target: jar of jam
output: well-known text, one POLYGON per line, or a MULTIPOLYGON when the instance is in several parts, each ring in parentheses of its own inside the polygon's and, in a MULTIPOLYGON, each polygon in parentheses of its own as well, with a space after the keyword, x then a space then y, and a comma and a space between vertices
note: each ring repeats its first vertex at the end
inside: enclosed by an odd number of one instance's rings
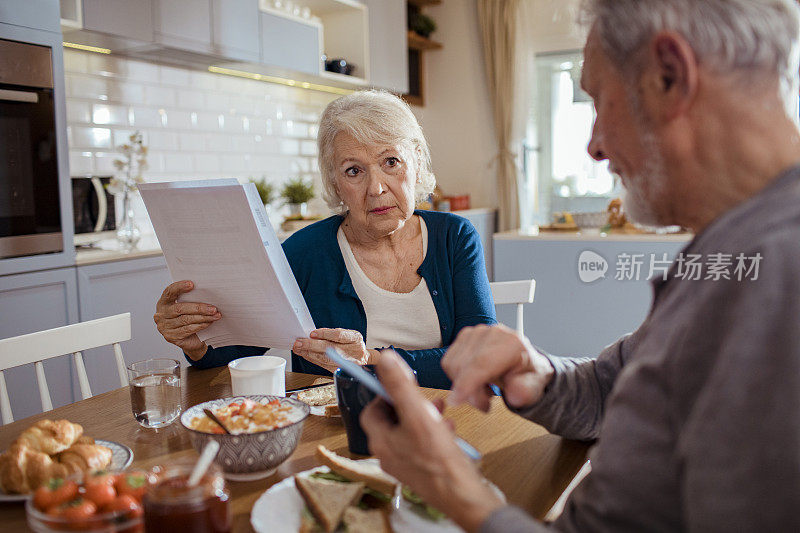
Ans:
POLYGON ((187 482, 195 463, 182 462, 174 464, 154 467, 148 474, 148 484, 144 499, 144 519, 146 532, 166 532, 191 531, 195 533, 226 533, 230 531, 232 519, 229 506, 230 495, 219 468, 212 464, 196 486, 188 487, 187 482))

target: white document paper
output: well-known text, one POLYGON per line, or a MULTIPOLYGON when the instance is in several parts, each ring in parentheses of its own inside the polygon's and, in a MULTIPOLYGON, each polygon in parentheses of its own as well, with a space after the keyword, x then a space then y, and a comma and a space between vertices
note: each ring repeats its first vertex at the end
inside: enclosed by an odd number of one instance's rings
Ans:
POLYGON ((315 328, 312 318, 254 184, 240 184, 234 179, 141 184, 139 189, 164 254, 173 281, 191 280, 196 288, 180 297, 181 301, 201 302, 217 306, 223 318, 198 333, 198 337, 211 346, 245 345, 290 349, 296 338, 305 337, 315 328))

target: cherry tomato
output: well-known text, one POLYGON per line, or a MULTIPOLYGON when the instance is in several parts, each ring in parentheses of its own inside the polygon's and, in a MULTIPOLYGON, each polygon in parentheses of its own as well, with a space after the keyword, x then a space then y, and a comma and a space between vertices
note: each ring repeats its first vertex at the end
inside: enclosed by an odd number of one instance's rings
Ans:
POLYGON ((35 490, 33 501, 34 504, 39 510, 44 511, 73 499, 78 495, 78 486, 75 482, 62 479, 63 478, 55 478, 50 480, 44 485, 35 490))
POLYGON ((103 470, 89 474, 85 479, 84 477, 84 486, 87 487, 91 485, 102 484, 110 485, 114 486, 116 479, 115 475, 112 474, 103 470))
POLYGON ((115 499, 117 495, 116 491, 113 485, 106 483, 97 482, 90 484, 86 484, 82 496, 93 503, 99 508, 109 503, 115 499))
POLYGON ((116 488, 119 495, 129 495, 139 502, 142 502, 146 487, 146 477, 144 472, 130 472, 126 473, 118 474, 116 481, 116 488))
POLYGON ((53 516, 58 517, 68 522, 68 526, 72 529, 79 530, 89 528, 89 520, 97 511, 96 505, 85 499, 79 497, 63 504, 49 508, 47 514, 53 516))
POLYGON ((127 518, 132 518, 140 516, 143 514, 142 506, 138 503, 134 497, 128 494, 122 494, 118 496, 110 503, 104 507, 104 511, 109 512, 118 512, 127 518))

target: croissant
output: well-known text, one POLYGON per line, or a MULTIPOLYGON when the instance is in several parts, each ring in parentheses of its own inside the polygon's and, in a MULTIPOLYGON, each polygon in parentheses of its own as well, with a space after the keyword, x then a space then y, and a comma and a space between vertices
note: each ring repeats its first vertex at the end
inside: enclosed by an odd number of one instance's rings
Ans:
POLYGON ((80 438, 83 432, 82 426, 72 423, 67 420, 60 420, 54 421, 46 419, 39 421, 35 424, 22 432, 14 443, 24 445, 31 449, 51 455, 64 451, 80 438))
POLYGON ((57 477, 64 478, 67 474, 67 467, 55 461, 45 453, 31 449, 26 445, 14 443, 7 451, 0 455, 0 487, 7 493, 28 493, 34 490, 52 478, 57 477))
POLYGON ((105 469, 110 463, 112 459, 112 451, 107 447, 95 444, 88 444, 76 443, 66 450, 57 455, 57 459, 67 470, 69 474, 80 472, 91 472, 105 469))

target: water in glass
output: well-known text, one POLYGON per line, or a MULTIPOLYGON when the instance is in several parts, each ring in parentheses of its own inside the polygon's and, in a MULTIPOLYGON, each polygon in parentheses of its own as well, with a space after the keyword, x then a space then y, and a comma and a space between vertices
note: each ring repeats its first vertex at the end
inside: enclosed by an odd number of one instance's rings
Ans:
POLYGON ((130 388, 133 415, 139 424, 147 428, 158 428, 171 424, 179 415, 181 411, 181 391, 180 368, 178 361, 165 359, 155 359, 132 364, 129 368, 130 388))

